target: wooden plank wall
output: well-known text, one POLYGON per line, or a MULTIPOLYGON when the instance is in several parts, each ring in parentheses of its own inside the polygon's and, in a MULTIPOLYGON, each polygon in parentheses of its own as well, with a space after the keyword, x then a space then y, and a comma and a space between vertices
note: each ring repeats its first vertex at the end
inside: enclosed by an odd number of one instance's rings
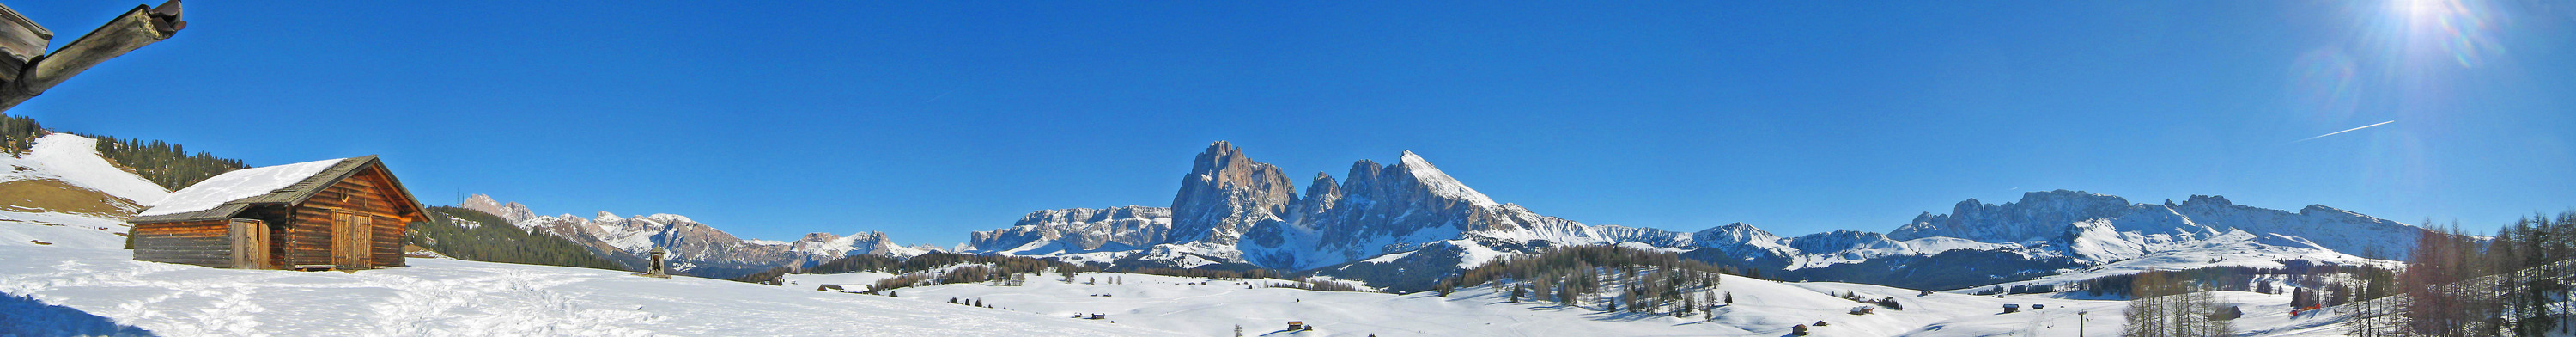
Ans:
POLYGON ((331 258, 331 243, 338 235, 332 232, 333 215, 339 210, 346 209, 370 218, 369 251, 371 265, 342 267, 363 269, 378 266, 404 266, 401 248, 406 225, 411 219, 396 208, 398 201, 389 196, 391 183, 380 169, 368 168, 327 188, 303 204, 294 207, 291 224, 281 239, 288 248, 283 251, 283 268, 298 265, 333 265, 331 258))
POLYGON ((142 261, 187 264, 220 268, 234 268, 230 221, 199 221, 190 222, 139 224, 129 232, 135 237, 134 259, 142 261))

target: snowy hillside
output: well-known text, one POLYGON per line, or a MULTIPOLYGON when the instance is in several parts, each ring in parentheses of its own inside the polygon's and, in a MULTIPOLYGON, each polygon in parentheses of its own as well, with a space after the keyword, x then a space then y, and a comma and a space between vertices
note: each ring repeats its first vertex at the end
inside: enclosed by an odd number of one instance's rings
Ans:
POLYGON ((39 139, 21 159, 35 165, 25 165, 45 174, 142 205, 155 204, 172 192, 138 175, 117 167, 97 153, 97 140, 67 133, 55 133, 39 139))
POLYGON ((116 234, 127 232, 129 226, 123 222, 149 204, 167 197, 170 192, 131 172, 120 169, 98 155, 95 140, 66 133, 43 136, 23 157, 0 156, 0 246, 55 246, 112 249, 122 247, 123 237, 116 234))
POLYGON ((123 250, 0 245, 0 293, 28 297, 47 305, 76 309, 75 317, 8 319, 64 321, 105 320, 169 336, 254 335, 419 335, 444 336, 541 335, 654 336, 1164 336, 1189 335, 1134 325, 1066 319, 1028 312, 981 309, 885 297, 797 290, 763 285, 687 277, 659 279, 606 270, 413 258, 411 267, 343 273, 221 269, 132 261, 123 250))

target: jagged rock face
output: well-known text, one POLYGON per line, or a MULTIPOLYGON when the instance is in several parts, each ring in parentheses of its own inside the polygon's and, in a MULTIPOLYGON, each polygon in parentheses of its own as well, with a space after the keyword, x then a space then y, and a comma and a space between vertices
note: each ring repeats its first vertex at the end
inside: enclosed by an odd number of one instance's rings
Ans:
MULTIPOLYGON (((1283 225, 1257 228, 1248 236, 1256 245, 1242 248, 1247 262, 1274 269, 1301 270, 1330 266, 1386 254, 1414 251, 1436 243, 1476 246, 1470 250, 1526 254, 1550 246, 1634 242, 1667 247, 1687 246, 1691 240, 1687 234, 1653 229, 1612 226, 1589 226, 1570 220, 1540 215, 1518 205, 1498 203, 1453 178, 1420 156, 1407 150, 1394 165, 1383 165, 1367 160, 1356 161, 1338 185, 1330 175, 1318 174, 1305 197, 1295 206, 1292 218, 1283 225)), ((1434 258, 1424 257, 1400 261, 1459 261, 1476 264, 1480 259, 1452 257, 1434 258)), ((1383 269, 1387 266, 1335 266, 1339 270, 1383 269)), ((1444 250, 1420 254, 1443 254, 1444 250)))
POLYGON ((790 251, 807 254, 814 258, 813 262, 822 262, 843 256, 872 255, 894 257, 901 257, 917 255, 925 252, 939 250, 935 246, 930 248, 916 247, 905 247, 894 243, 884 232, 857 232, 848 236, 840 236, 828 233, 810 233, 800 239, 787 243, 790 251))
POLYGON ((1949 237, 1991 242, 2015 242, 2045 240, 2064 233, 2063 226, 2084 220, 2116 217, 2132 211, 2132 204, 2120 197, 2064 190, 2027 192, 2020 201, 1999 205, 1983 204, 1974 198, 1958 203, 1949 215, 1922 214, 1911 222, 1889 233, 1887 237, 1897 240, 1909 240, 1928 237, 1949 237))
POLYGON ((969 244, 973 252, 993 254, 1036 255, 1063 253, 1078 253, 1107 250, 1130 250, 1161 242, 1171 233, 1172 223, 1171 209, 1159 207, 1126 206, 1100 209, 1080 208, 1036 211, 1026 215, 1009 228, 971 233, 969 244))
POLYGON ((1185 176, 1170 209, 1173 220, 1172 233, 1163 243, 1204 242, 1220 246, 1233 246, 1248 229, 1262 224, 1280 221, 1296 198, 1293 183, 1275 166, 1250 160, 1240 149, 1220 140, 1193 159, 1193 170, 1185 176))
MULTIPOLYGON (((1030 226, 1029 220, 1057 218, 1046 211, 1035 213, 1012 228, 972 234, 977 252, 1069 257, 1099 253, 1111 255, 1079 257, 1087 261, 1113 260, 1127 266, 1191 268, 1203 267, 1308 270, 1393 253, 1406 252, 1442 242, 1471 249, 1453 251, 1527 253, 1550 246, 1634 242, 1670 247, 1688 246, 1692 239, 1687 234, 1651 229, 1609 226, 1595 227, 1564 219, 1539 215, 1517 205, 1499 203, 1459 182, 1411 151, 1403 152, 1397 164, 1383 165, 1365 159, 1352 164, 1346 181, 1318 172, 1301 198, 1277 167, 1250 160, 1238 147, 1218 141, 1197 156, 1170 208, 1170 230, 1157 240, 1153 231, 1138 231, 1134 235, 1076 236, 1050 226, 1030 226), (1128 242, 1146 242, 1152 244, 1112 249, 1128 242)), ((1477 259, 1424 257, 1405 261, 1482 261, 1477 259)))
POLYGON ((462 203, 459 207, 491 214, 513 223, 521 222, 538 217, 524 205, 516 202, 500 203, 483 194, 474 194, 462 203))

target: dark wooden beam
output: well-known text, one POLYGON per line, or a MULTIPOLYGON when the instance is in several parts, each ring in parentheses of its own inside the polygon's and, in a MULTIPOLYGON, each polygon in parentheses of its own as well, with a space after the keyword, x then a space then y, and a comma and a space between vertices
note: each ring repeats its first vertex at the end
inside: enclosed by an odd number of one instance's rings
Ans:
POLYGON ((97 29, 44 56, 36 58, 15 71, 15 79, 0 85, 0 111, 5 111, 98 64, 144 46, 169 38, 187 25, 182 19, 179 0, 170 0, 157 7, 139 5, 97 29))

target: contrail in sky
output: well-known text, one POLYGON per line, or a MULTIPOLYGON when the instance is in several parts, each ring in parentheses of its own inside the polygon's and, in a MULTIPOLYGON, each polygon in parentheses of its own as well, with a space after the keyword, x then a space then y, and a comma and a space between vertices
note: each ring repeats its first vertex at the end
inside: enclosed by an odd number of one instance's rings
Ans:
POLYGON ((2383 122, 2330 133, 2291 142, 2293 143, 2302 142, 2342 133, 2354 131, 2378 126, 2393 123, 2396 121, 2392 120, 2391 121, 2383 122))

